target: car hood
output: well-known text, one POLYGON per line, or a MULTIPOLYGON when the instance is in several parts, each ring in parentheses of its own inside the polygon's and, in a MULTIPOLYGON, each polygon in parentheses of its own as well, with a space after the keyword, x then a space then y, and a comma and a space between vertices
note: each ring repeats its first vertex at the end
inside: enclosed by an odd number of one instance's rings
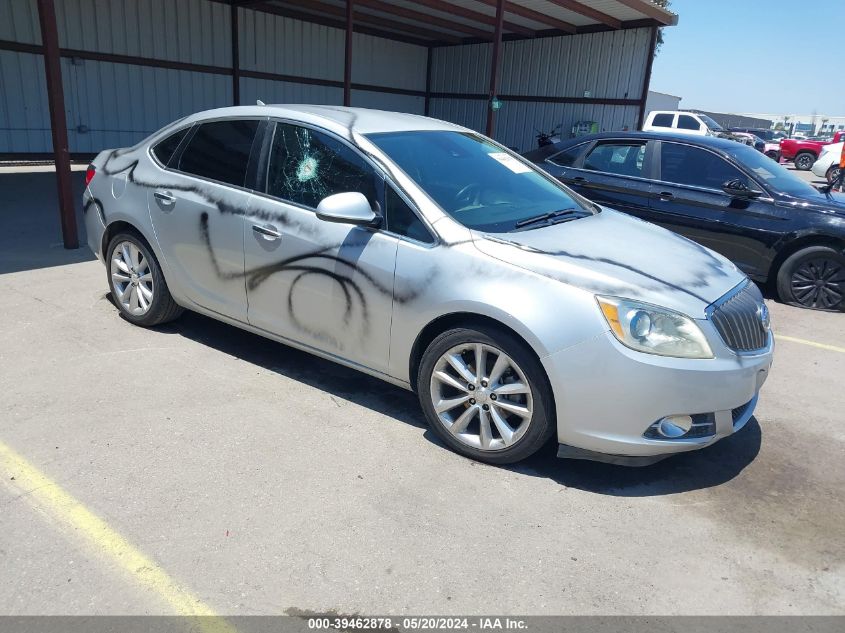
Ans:
POLYGON ((608 209, 603 209, 601 213, 581 219, 525 231, 497 234, 473 232, 474 243, 479 250, 490 256, 596 294, 625 297, 670 308, 696 318, 705 318, 705 308, 743 281, 746 277, 730 261, 706 248, 660 227, 608 209))

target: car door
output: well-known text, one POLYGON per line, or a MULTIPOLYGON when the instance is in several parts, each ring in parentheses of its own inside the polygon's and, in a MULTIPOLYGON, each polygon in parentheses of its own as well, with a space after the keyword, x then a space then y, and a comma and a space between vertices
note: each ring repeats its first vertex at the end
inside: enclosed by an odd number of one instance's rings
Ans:
POLYGON ((771 256, 769 247, 777 239, 778 231, 776 225, 783 220, 782 215, 766 192, 751 176, 719 154, 710 149, 681 142, 660 141, 655 149, 658 173, 655 181, 651 186, 651 194, 649 219, 722 254, 733 261, 746 273, 753 276, 765 276, 771 256), (741 198, 730 195, 721 188, 724 183, 738 179, 747 187, 762 191, 763 195, 756 199, 741 198))
POLYGON ((278 121, 268 137, 260 170, 263 194, 253 198, 243 236, 249 323, 276 335, 384 373, 388 367, 397 237, 383 230, 321 220, 314 211, 321 200, 331 195, 351 191, 361 191, 377 210, 382 209, 384 181, 374 166, 343 140, 323 130, 304 125, 278 121))
POLYGON ((250 157, 261 121, 253 118, 209 121, 194 126, 178 152, 171 157, 158 182, 149 189, 148 205, 156 237, 175 282, 187 298, 198 306, 241 321, 246 321, 246 295, 243 279, 243 217, 252 195, 245 185, 250 157))
POLYGON ((584 155, 575 160, 574 164, 560 174, 559 179, 592 201, 623 212, 642 217, 648 214, 650 189, 647 177, 650 173, 648 141, 636 139, 609 139, 596 142, 584 155))

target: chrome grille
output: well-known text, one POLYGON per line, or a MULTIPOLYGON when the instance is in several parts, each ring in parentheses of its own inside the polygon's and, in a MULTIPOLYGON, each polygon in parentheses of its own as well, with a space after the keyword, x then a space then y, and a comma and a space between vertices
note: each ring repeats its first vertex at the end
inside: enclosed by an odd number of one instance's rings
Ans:
POLYGON ((742 288, 733 294, 726 295, 715 304, 711 314, 711 319, 726 345, 733 350, 739 352, 747 352, 761 349, 766 346, 768 339, 768 332, 762 321, 761 310, 763 303, 762 295, 755 284, 749 282, 742 288))

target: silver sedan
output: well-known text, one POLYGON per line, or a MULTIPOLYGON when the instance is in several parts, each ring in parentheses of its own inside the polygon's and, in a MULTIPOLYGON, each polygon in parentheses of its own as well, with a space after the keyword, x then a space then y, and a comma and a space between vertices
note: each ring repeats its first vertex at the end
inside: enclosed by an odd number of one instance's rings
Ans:
POLYGON ((354 108, 263 105, 210 110, 175 122, 133 147, 101 152, 87 170, 84 204, 89 245, 106 267, 111 294, 124 319, 147 328, 176 318, 186 308, 352 367, 416 392, 430 426, 450 448, 473 459, 500 464, 525 459, 555 436, 560 456, 644 465, 675 453, 702 448, 737 431, 750 419, 773 356, 767 310, 756 287, 726 259, 668 231, 589 202, 501 145, 468 129, 424 117, 354 108))

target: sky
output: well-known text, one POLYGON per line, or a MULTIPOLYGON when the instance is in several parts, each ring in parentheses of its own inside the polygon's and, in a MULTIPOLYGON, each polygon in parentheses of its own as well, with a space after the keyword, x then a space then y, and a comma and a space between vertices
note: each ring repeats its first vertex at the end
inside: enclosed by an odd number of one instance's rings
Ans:
POLYGON ((669 8, 679 15, 679 24, 663 30, 664 42, 654 62, 650 89, 682 97, 681 107, 731 113, 822 114, 845 117, 845 0, 672 0, 669 8))

